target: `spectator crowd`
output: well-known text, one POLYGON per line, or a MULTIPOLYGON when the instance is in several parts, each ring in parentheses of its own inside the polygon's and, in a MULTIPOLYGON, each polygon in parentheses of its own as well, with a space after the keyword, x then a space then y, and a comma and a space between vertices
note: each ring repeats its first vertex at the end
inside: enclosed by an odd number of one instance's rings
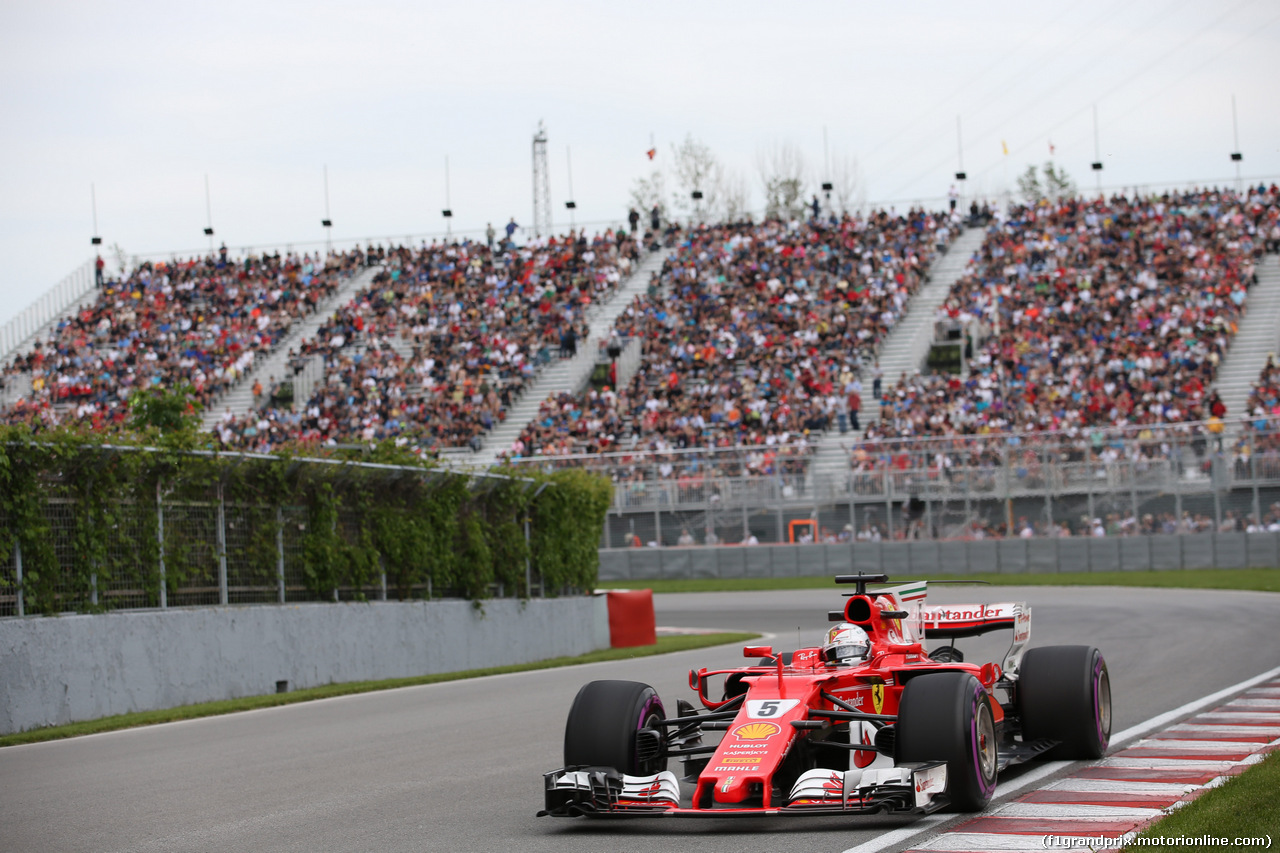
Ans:
MULTIPOLYGON (((648 290, 619 317, 614 330, 619 341, 638 340, 641 351, 639 371, 624 385, 550 397, 511 448, 512 459, 641 450, 657 452, 704 448, 759 447, 760 454, 710 454, 717 475, 801 472, 810 436, 835 426, 862 363, 871 360, 919 286, 934 256, 949 245, 957 224, 947 216, 914 209, 901 216, 880 210, 865 218, 847 216, 831 220, 745 222, 700 227, 678 234, 678 245, 648 290)), ((696 471, 701 457, 686 453, 678 455, 680 472, 696 471)), ((621 478, 641 476, 638 469, 617 472, 621 478)))
POLYGON ((304 254, 250 256, 239 262, 228 259, 225 247, 219 254, 185 260, 147 261, 120 279, 101 277, 92 303, 60 320, 48 336, 2 367, 6 384, 28 373, 31 391, 0 414, 6 422, 45 427, 70 420, 101 428, 124 421, 131 395, 150 388, 170 389, 186 383, 203 406, 210 407, 261 357, 271 352, 296 322, 314 310, 363 259, 359 251, 327 256, 304 254))
POLYGON ((590 239, 582 232, 538 240, 518 249, 510 240, 496 246, 468 241, 395 248, 378 256, 383 267, 371 284, 333 314, 317 334, 302 344, 296 358, 322 357, 325 379, 297 409, 267 406, 218 424, 217 432, 223 446, 264 452, 286 441, 334 444, 391 440, 423 449, 476 446, 483 434, 504 419, 508 408, 540 368, 558 354, 569 355, 588 334, 586 310, 615 289, 638 257, 637 243, 624 233, 609 230, 590 239))

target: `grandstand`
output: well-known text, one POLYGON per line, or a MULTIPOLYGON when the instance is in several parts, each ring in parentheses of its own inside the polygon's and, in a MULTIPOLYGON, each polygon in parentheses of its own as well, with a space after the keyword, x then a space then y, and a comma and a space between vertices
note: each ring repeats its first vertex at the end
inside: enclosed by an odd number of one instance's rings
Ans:
POLYGON ((473 466, 580 466, 606 471, 617 484, 605 545, 790 540, 793 520, 813 539, 1044 535, 1267 527, 1280 521, 1277 369, 1269 359, 1280 341, 1280 268, 1272 235, 1280 218, 1280 189, 1264 187, 1051 201, 969 219, 922 210, 794 221, 677 226, 638 241, 622 232, 578 233, 495 247, 463 241, 312 256, 210 257, 147 263, 93 291, 4 357, 3 417, 42 428, 71 421, 109 430, 138 388, 191 382, 205 408, 205 425, 226 448, 267 451, 286 443, 355 444, 389 440, 473 466))
POLYGON ((597 303, 608 300, 640 256, 634 240, 611 230, 590 240, 583 233, 542 240, 520 249, 512 245, 494 248, 471 242, 435 244, 416 250, 398 246, 378 259, 384 267, 308 338, 300 342, 295 358, 300 364, 319 359, 324 382, 295 395, 300 407, 263 406, 241 418, 229 417, 214 427, 223 446, 266 451, 290 441, 330 444, 390 440, 424 451, 479 449, 487 432, 506 420, 508 410, 540 371, 559 357, 571 358, 590 333, 587 317, 597 303))
MULTIPOLYGON (((627 383, 549 397, 512 447, 512 459, 620 451, 757 446, 773 457, 780 445, 797 450, 785 465, 750 466, 748 472, 803 474, 804 459, 824 432, 848 422, 843 400, 863 362, 876 358, 884 335, 894 326, 923 279, 930 259, 951 242, 954 225, 943 216, 914 210, 899 218, 880 210, 867 218, 730 224, 696 229, 685 235, 654 284, 619 316, 614 332, 620 341, 640 341, 642 366, 627 383)), ((695 454, 681 456, 681 470, 697 469, 704 461, 695 454)))
POLYGON ((142 263, 125 278, 102 281, 92 299, 86 298, 44 328, 16 352, 7 354, 3 369, 6 387, 11 384, 25 393, 7 404, 4 419, 46 426, 73 420, 100 427, 123 422, 130 395, 149 388, 189 384, 198 403, 209 409, 249 371, 256 360, 271 354, 296 322, 309 314, 360 264, 356 253, 328 256, 262 255, 231 262, 225 251, 216 256, 142 263))

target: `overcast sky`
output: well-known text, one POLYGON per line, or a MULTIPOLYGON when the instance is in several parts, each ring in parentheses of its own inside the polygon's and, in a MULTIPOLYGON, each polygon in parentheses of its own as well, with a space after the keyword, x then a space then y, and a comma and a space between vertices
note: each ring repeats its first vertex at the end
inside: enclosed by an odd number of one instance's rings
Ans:
POLYGON ((756 162, 760 151, 788 142, 804 152, 821 181, 825 127, 830 159, 857 157, 867 199, 898 205, 944 197, 958 167, 957 114, 970 192, 997 194, 1027 165, 1054 157, 1086 190, 1094 186, 1093 106, 1097 106, 1104 185, 1124 186, 1234 177, 1231 96, 1236 95, 1245 176, 1280 176, 1280 5, 1273 0, 958 3, 556 2, 384 2, 54 3, 0 4, 0 254, 0 323, 92 256, 91 184, 96 188, 98 233, 133 256, 206 247, 205 174, 209 177, 213 226, 230 248, 321 241, 326 164, 334 237, 344 240, 444 233, 446 156, 455 232, 531 220, 531 137, 540 119, 547 125, 553 206, 566 225, 570 153, 578 222, 621 220, 633 182, 653 169, 645 155, 652 138, 668 163, 671 145, 691 133, 741 176, 762 205, 756 162))

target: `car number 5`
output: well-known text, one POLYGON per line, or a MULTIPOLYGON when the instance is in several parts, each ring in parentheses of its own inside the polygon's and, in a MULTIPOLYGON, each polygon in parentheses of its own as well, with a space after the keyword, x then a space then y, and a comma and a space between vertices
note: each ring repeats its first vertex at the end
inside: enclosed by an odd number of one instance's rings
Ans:
POLYGON ((749 700, 747 704, 747 716, 754 719, 770 719, 780 717, 795 707, 799 702, 794 699, 769 699, 765 700, 749 700))

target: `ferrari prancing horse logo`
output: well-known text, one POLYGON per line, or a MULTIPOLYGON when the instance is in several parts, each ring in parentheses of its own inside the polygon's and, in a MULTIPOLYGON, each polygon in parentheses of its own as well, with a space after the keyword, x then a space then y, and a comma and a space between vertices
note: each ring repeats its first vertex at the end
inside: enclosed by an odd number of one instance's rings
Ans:
POLYGON ((876 683, 872 685, 871 691, 874 713, 880 714, 882 710, 884 697, 884 683, 876 683))

